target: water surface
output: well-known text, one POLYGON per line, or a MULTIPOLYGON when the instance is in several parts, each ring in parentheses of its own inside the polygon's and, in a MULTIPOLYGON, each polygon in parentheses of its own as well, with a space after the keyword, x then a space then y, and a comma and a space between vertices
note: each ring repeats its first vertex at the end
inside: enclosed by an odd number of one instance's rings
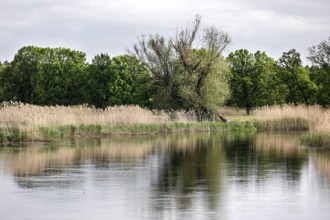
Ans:
POLYGON ((70 220, 99 219, 253 219, 329 219, 330 213, 330 153, 309 149, 299 144, 299 134, 292 133, 280 134, 272 134, 260 133, 250 136, 201 133, 196 134, 108 139, 95 139, 68 141, 57 144, 33 144, 21 146, 0 146, 0 219, 66 219, 70 220))

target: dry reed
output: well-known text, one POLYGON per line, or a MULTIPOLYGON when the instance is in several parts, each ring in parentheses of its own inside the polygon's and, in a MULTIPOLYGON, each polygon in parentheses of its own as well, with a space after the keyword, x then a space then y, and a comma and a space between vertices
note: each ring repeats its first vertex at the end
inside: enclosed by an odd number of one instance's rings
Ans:
POLYGON ((300 125, 301 130, 307 130, 314 132, 330 132, 330 109, 325 109, 319 106, 306 106, 300 105, 296 106, 292 105, 286 105, 284 106, 279 106, 265 107, 259 108, 254 111, 255 116, 255 120, 261 124, 266 122, 271 123, 280 122, 280 126, 284 128, 288 127, 289 128, 296 126, 297 130, 300 130, 299 127, 300 125), (292 124, 296 123, 296 125, 292 124))
POLYGON ((236 130, 240 128, 245 129, 254 129, 252 125, 249 126, 245 123, 233 123, 229 126, 219 123, 214 122, 197 123, 197 117, 193 112, 175 111, 177 112, 154 111, 136 106, 117 106, 100 109, 84 105, 72 106, 39 106, 14 102, 5 102, 0 105, 0 142, 14 142, 44 140, 57 140, 64 137, 77 136, 91 136, 121 134, 136 133, 163 133, 199 131, 208 131, 216 129, 236 130))
MULTIPOLYGON (((21 128, 32 128, 42 126, 58 126, 71 125, 78 126, 82 124, 97 124, 101 125, 112 124, 112 125, 123 124, 130 125, 128 124, 147 123, 165 123, 170 121, 169 115, 164 112, 156 112, 156 113, 138 106, 118 106, 110 107, 103 110, 83 105, 75 106, 39 106, 12 102, 2 103, 0 110, 0 115, 1 127, 8 126, 12 127, 13 126, 21 128)), ((182 116, 181 120, 185 120, 182 116)))
POLYGON ((235 107, 231 107, 223 106, 219 108, 219 112, 224 116, 244 116, 246 115, 246 111, 243 109, 235 107))

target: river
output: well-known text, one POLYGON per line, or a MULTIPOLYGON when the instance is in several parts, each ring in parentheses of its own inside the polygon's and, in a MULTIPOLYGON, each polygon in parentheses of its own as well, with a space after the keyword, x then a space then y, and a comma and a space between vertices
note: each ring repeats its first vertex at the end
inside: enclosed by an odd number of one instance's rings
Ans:
POLYGON ((299 133, 259 133, 252 135, 238 135, 218 133, 197 133, 189 134, 136 137, 68 140, 53 144, 38 143, 21 145, 4 146, 0 147, 0 220, 37 220, 45 219, 49 220, 126 219, 236 219, 300 219, 329 219, 330 213, 330 152, 307 148, 299 144, 299 133))

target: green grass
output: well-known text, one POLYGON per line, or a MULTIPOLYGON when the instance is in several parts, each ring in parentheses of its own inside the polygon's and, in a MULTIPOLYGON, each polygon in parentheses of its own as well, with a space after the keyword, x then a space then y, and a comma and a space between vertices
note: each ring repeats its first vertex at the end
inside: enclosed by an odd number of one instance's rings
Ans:
POLYGON ((74 136, 77 129, 75 126, 71 125, 66 125, 68 126, 49 127, 44 126, 39 128, 39 130, 44 140, 57 140, 67 137, 74 136))
POLYGON ((24 142, 28 141, 28 135, 26 131, 22 131, 18 128, 12 127, 14 128, 5 128, 7 129, 0 128, 0 143, 1 143, 10 142, 8 143, 15 142, 24 142))
POLYGON ((77 136, 82 136, 86 137, 95 136, 100 136, 102 127, 99 125, 85 125, 83 124, 77 127, 73 125, 60 126, 56 127, 48 127, 44 126, 39 128, 41 134, 44 140, 57 140, 70 137, 77 136))
POLYGON ((253 122, 255 120, 255 116, 253 115, 229 115, 225 117, 227 118, 225 119, 228 119, 232 121, 244 122, 245 121, 253 122))
POLYGON ((310 133, 306 135, 305 135, 301 138, 301 142, 306 145, 310 147, 323 148, 325 148, 330 149, 330 134, 326 133, 323 133, 320 132, 316 133, 310 133))
POLYGON ((176 122, 163 124, 143 124, 121 125, 107 125, 103 126, 94 124, 77 126, 71 125, 52 127, 43 126, 38 129, 38 137, 28 136, 28 132, 23 132, 17 129, 0 130, 0 140, 2 143, 7 142, 20 142, 29 140, 48 141, 56 141, 64 138, 81 137, 115 136, 118 135, 144 135, 174 133, 197 132, 224 131, 229 132, 254 133, 256 129, 251 122, 234 122, 226 123, 213 121, 215 122, 202 122, 180 123, 176 122))
POLYGON ((195 132, 202 132, 218 130, 222 130, 238 132, 238 131, 243 132, 255 132, 256 130, 254 126, 249 122, 233 122, 229 123, 215 122, 199 122, 183 123, 173 122, 175 123, 163 124, 144 124, 124 125, 110 126, 106 126, 101 130, 106 134, 123 134, 127 133, 134 134, 147 134, 170 133, 174 133, 195 132))

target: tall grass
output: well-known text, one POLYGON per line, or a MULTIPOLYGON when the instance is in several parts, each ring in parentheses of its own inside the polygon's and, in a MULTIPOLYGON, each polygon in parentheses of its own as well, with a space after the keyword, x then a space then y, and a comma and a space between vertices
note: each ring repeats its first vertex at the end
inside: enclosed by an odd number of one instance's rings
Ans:
MULTIPOLYGON (((70 125, 79 126, 83 124, 97 124, 101 125, 112 124, 125 124, 148 123, 164 123, 171 120, 170 116, 164 112, 158 112, 156 113, 146 109, 136 106, 120 106, 110 107, 103 110, 83 105, 75 106, 40 106, 25 104, 14 102, 7 102, 1 104, 0 115, 1 125, 17 126, 21 128, 33 128, 37 126, 57 126, 70 125)), ((180 115, 178 114, 179 120, 185 121, 190 120, 186 115, 180 115)))
POLYGON ((14 102, 1 103, 0 110, 0 142, 24 141, 29 140, 33 141, 38 140, 56 140, 67 137, 78 136, 95 136, 121 134, 150 133, 163 133, 184 132, 197 131, 201 130, 206 131, 214 129, 230 129, 234 130, 245 129, 253 130, 253 126, 248 123, 233 123, 230 127, 220 122, 214 122, 196 123, 197 118, 193 113, 180 111, 173 112, 153 111, 136 106, 119 106, 109 107, 102 110, 83 105, 75 106, 39 106, 14 102))
POLYGON ((254 112, 255 116, 256 125, 259 129, 264 130, 298 130, 321 131, 330 131, 330 109, 325 109, 319 106, 306 106, 300 105, 296 106, 292 105, 286 105, 284 106, 277 106, 257 108, 254 112))
POLYGON ((324 147, 330 147, 330 109, 326 109, 319 106, 306 106, 300 105, 296 106, 290 105, 280 106, 267 107, 259 108, 254 111, 255 117, 255 121, 254 123, 258 130, 266 130, 270 131, 279 130, 300 130, 309 131, 309 133, 301 139, 306 144, 311 146, 324 147))

